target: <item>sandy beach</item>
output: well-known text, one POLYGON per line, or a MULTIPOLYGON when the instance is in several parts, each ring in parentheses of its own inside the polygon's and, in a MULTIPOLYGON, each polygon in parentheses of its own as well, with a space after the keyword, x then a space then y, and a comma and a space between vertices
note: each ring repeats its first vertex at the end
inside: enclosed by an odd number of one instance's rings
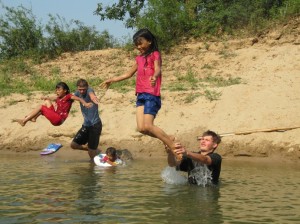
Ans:
MULTIPOLYGON (((174 135, 189 149, 197 149, 196 136, 208 129, 215 131, 220 134, 229 133, 233 135, 223 137, 222 142, 217 151, 225 158, 247 158, 251 159, 266 158, 270 161, 287 161, 298 162, 300 157, 300 124, 300 25, 299 17, 279 29, 271 30, 254 37, 243 39, 233 39, 221 41, 200 41, 192 40, 175 48, 168 54, 162 52, 163 62, 163 74, 162 107, 154 123, 170 134, 174 135), (209 75, 242 80, 239 84, 227 86, 199 87, 181 91, 173 91, 165 86, 182 82, 177 77, 191 70, 200 79, 209 75), (204 89, 214 92, 219 93, 219 99, 211 100, 203 96, 204 89), (285 131, 257 132, 254 130, 261 130, 292 127, 296 128, 285 131), (190 102, 186 102, 187 96, 200 95, 190 102), (233 133, 248 131, 254 132, 246 135, 239 135, 233 133)), ((74 135, 80 127, 83 120, 78 103, 74 102, 71 114, 62 126, 54 127, 44 117, 40 117, 36 122, 30 122, 24 127, 10 121, 14 118, 21 118, 42 102, 39 97, 44 93, 35 92, 31 95, 24 95, 14 94, 0 99, 0 115, 3 119, 1 123, 0 133, 1 139, 0 146, 1 150, 14 152, 39 151, 51 142, 60 142, 65 146, 60 150, 71 151, 69 145, 74 135)), ((134 158, 155 158, 166 156, 165 151, 162 143, 158 140, 141 134, 136 131, 135 110, 135 93, 133 89, 125 93, 120 93, 111 89, 105 92, 101 90, 99 86, 92 86, 101 99, 99 105, 103 128, 100 144, 100 148, 104 149, 108 146, 113 146, 119 149, 128 149, 132 154, 134 158)), ((84 78, 88 80, 97 77, 106 78, 122 74, 132 65, 134 58, 132 54, 120 49, 108 49, 96 51, 82 52, 74 54, 65 54, 55 60, 36 66, 36 69, 46 76, 51 76, 51 68, 59 68, 63 81, 67 82, 71 78, 84 78)))

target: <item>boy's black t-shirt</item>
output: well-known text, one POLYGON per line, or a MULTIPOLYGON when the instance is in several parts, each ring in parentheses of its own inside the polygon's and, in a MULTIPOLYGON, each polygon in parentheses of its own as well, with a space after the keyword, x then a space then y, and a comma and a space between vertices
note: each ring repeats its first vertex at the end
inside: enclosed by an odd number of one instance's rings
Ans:
MULTIPOLYGON (((220 174, 221 170, 221 166, 222 158, 219 154, 215 153, 208 154, 212 161, 212 164, 206 167, 212 172, 212 183, 214 184, 218 184, 220 174)), ((189 158, 184 157, 181 163, 177 166, 177 170, 178 170, 190 173, 190 171, 194 169, 197 165, 194 165, 199 163, 193 163, 193 160, 189 158)), ((189 183, 194 184, 195 184, 195 182, 189 179, 189 183)), ((202 163, 201 165, 203 165, 202 163)))

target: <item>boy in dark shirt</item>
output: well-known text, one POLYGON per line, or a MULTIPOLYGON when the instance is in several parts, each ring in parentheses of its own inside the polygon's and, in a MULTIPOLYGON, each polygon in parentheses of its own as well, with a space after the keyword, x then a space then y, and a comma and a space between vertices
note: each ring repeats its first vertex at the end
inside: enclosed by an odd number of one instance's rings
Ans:
POLYGON ((179 148, 175 150, 176 153, 184 155, 182 161, 176 161, 172 153, 168 153, 168 164, 172 167, 176 166, 177 170, 188 172, 189 177, 188 179, 190 184, 197 184, 197 183, 191 172, 198 167, 206 165, 208 169, 212 172, 212 180, 211 180, 213 184, 218 184, 221 169, 221 165, 222 159, 220 155, 214 152, 216 148, 217 148, 221 141, 221 137, 212 131, 208 130, 209 131, 204 132, 200 138, 198 138, 199 144, 199 152, 192 152, 186 149, 182 145, 180 148, 180 143, 176 143, 179 148))

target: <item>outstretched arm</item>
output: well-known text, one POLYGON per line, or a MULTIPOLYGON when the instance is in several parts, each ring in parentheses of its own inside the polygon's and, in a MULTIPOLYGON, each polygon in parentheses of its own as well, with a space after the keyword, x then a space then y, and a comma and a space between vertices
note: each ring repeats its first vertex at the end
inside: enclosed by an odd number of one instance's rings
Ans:
POLYGON ((82 103, 83 106, 87 108, 91 108, 93 105, 93 103, 89 102, 91 103, 87 103, 86 101, 79 97, 73 95, 71 98, 73 100, 80 101, 78 102, 82 103))
POLYGON ((184 156, 188 158, 191 158, 192 160, 200 162, 207 165, 211 165, 212 161, 210 157, 208 155, 204 155, 199 153, 195 153, 190 151, 186 149, 184 148, 186 147, 181 147, 183 148, 180 148, 176 150, 175 149, 176 153, 180 153, 184 156))
POLYGON ((106 89, 109 88, 110 85, 114 82, 119 82, 119 81, 127 79, 133 76, 137 70, 137 64, 135 63, 128 72, 127 72, 122 75, 108 79, 101 83, 100 86, 101 87, 106 89))

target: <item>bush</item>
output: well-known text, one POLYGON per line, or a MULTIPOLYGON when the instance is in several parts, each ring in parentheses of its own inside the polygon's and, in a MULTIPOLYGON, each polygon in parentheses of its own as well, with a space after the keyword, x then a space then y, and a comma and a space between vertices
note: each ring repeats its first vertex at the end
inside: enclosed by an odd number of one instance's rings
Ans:
POLYGON ((36 22, 35 18, 31 11, 21 6, 15 9, 13 8, 3 7, 7 11, 5 15, 7 18, 0 17, 0 59, 9 58, 22 55, 29 51, 37 52, 43 43, 42 26, 36 22))
POLYGON ((97 32, 95 27, 86 26, 81 22, 77 20, 72 20, 68 22, 62 17, 49 15, 50 21, 44 28, 40 23, 37 23, 36 19, 31 10, 27 9, 22 6, 15 8, 11 8, 4 6, 2 6, 6 13, 0 17, 0 60, 23 56, 33 59, 35 62, 40 63, 42 58, 54 58, 65 52, 72 52, 102 49, 113 47, 116 40, 106 31, 101 33, 97 32))

